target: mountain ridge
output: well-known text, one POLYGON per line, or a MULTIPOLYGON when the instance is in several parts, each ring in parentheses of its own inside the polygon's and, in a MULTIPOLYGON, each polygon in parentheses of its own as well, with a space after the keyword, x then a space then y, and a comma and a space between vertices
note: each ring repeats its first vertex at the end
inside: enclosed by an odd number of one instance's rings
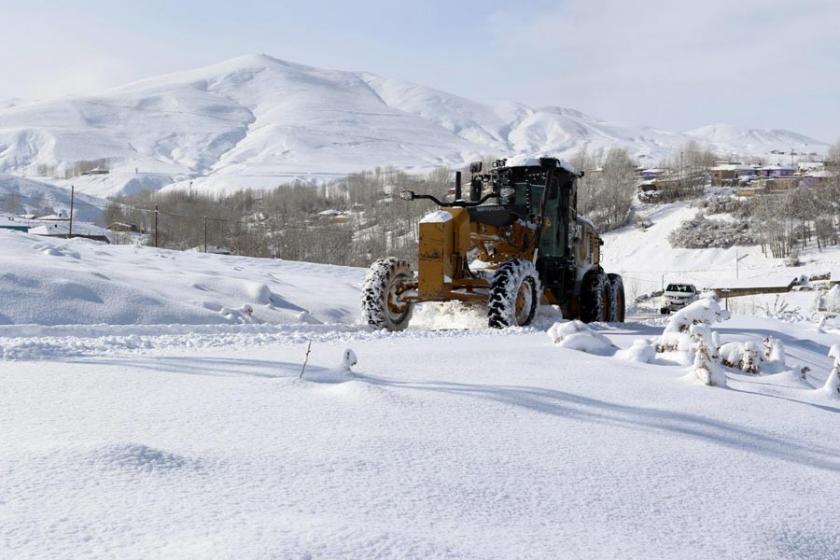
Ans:
POLYGON ((483 156, 549 153, 568 158, 583 147, 595 151, 622 146, 643 163, 655 164, 693 139, 723 154, 765 155, 772 150, 824 151, 827 144, 792 131, 747 129, 718 124, 683 132, 622 124, 590 116, 576 109, 556 105, 537 107, 510 101, 484 103, 411 82, 386 78, 369 72, 322 69, 262 55, 246 55, 199 68, 142 79, 93 94, 0 107, 0 172, 32 175, 45 168, 60 176, 69 165, 82 160, 110 159, 112 175, 72 179, 81 190, 102 197, 126 192, 128 180, 137 189, 137 176, 143 175, 141 184, 154 188, 195 184, 196 188, 219 191, 245 187, 266 189, 288 180, 329 178, 373 167, 391 165, 411 171, 421 171, 444 165, 458 165, 483 156))

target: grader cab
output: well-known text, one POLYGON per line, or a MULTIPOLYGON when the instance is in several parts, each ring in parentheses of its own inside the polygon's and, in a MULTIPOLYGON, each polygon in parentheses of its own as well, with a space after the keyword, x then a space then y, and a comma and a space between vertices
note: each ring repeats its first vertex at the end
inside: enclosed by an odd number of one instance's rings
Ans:
POLYGON ((407 200, 425 199, 433 201, 440 209, 425 216, 419 223, 418 274, 414 274, 409 262, 391 257, 378 260, 371 266, 365 281, 362 298, 363 321, 372 327, 400 331, 408 326, 414 304, 421 302, 459 301, 486 306, 489 326, 497 328, 529 325, 541 304, 559 306, 565 318, 578 318, 584 321, 623 322, 625 307, 622 278, 615 274, 606 274, 600 264, 600 249, 603 242, 592 223, 577 214, 577 180, 582 174, 555 158, 525 158, 498 159, 486 173, 480 162, 472 164, 467 196, 463 194, 460 172, 456 173, 454 201, 442 201, 432 196, 405 191, 400 196, 407 200))

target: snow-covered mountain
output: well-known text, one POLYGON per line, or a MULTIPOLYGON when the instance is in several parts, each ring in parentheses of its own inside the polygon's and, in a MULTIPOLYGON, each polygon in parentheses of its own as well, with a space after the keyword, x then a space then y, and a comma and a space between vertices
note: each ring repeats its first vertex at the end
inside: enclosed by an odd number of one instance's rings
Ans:
POLYGON ((571 109, 556 107, 534 108, 515 103, 484 104, 423 86, 366 73, 318 69, 261 55, 241 57, 203 68, 139 81, 94 95, 0 106, 0 172, 36 174, 47 168, 58 176, 77 161, 110 159, 112 174, 74 178, 73 182, 84 192, 101 196, 192 182, 205 189, 265 188, 293 178, 329 177, 376 166, 391 165, 412 170, 460 164, 487 154, 548 153, 568 157, 584 146, 596 150, 621 145, 642 161, 656 162, 692 138, 711 144, 722 152, 768 153, 771 149, 824 151, 825 143, 785 131, 753 131, 718 126, 685 134, 607 122, 571 109))
MULTIPOLYGON (((69 190, 49 184, 33 180, 0 173, 0 211, 4 211, 17 214, 33 214, 40 215, 60 213, 68 216, 71 203, 71 194, 69 190)), ((80 221, 99 222, 106 201, 81 193, 77 193, 74 202, 74 217, 80 221)))
POLYGON ((705 144, 711 145, 720 152, 746 153, 753 154, 764 154, 771 150, 782 151, 788 153, 792 151, 799 153, 822 153, 825 149, 825 144, 798 133, 781 129, 746 129, 727 124, 714 124, 688 131, 686 134, 705 144))

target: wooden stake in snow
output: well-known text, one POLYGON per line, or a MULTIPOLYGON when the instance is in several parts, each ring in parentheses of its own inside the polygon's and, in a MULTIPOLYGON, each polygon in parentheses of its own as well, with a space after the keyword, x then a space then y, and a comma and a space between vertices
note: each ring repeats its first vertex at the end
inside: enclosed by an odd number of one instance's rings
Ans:
POLYGON ((305 370, 311 350, 311 341, 309 341, 307 347, 307 349, 304 362, 303 363, 301 371, 299 375, 299 379, 303 379, 302 378, 304 374, 305 370))

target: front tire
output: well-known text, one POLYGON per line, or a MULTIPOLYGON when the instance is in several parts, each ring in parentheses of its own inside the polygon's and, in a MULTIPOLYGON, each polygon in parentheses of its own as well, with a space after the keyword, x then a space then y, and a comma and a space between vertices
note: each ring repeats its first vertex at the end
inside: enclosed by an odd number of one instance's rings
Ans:
POLYGON ((611 273, 607 275, 611 289, 610 302, 610 322, 624 323, 625 319, 626 304, 625 303, 625 295, 622 277, 617 274, 611 273))
POLYGON ((407 328, 413 311, 413 303, 401 301, 399 297, 405 283, 411 282, 415 279, 410 266, 406 261, 390 257, 378 260, 371 265, 364 281, 362 299, 362 319, 363 323, 375 328, 399 331, 407 328))
POLYGON ((607 275, 602 272, 590 272, 584 277, 581 293, 581 319, 584 323, 599 322, 609 322, 610 318, 611 298, 611 287, 607 275))
POLYGON ((515 259, 502 263, 496 270, 492 279, 488 305, 488 323, 491 328, 504 328, 512 326, 525 326, 531 323, 539 306, 542 293, 542 287, 536 267, 531 261, 515 259))

